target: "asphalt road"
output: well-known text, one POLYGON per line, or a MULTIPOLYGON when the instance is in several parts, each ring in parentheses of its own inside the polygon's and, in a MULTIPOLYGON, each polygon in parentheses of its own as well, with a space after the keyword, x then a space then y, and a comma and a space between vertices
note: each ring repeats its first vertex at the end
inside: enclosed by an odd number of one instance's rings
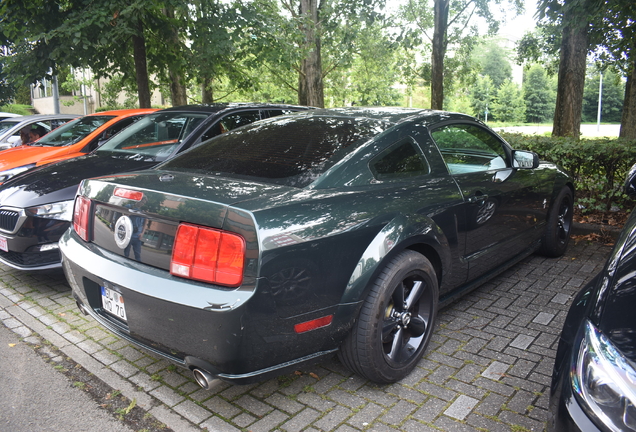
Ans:
POLYGON ((0 324, 0 431, 5 432, 69 431, 112 432, 127 432, 132 430, 117 420, 107 412, 97 406, 91 398, 73 385, 65 376, 56 371, 52 365, 48 364, 26 344, 20 341, 16 335, 4 326, 0 324))

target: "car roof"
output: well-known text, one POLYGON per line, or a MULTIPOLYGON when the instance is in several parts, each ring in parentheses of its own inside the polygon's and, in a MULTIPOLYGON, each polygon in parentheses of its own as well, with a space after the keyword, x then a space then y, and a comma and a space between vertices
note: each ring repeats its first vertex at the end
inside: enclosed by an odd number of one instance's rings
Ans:
POLYGON ((398 107, 346 107, 342 108, 317 109, 309 112, 292 114, 290 115, 320 117, 363 118, 382 121, 392 124, 402 123, 417 120, 423 121, 427 124, 447 119, 467 120, 478 121, 478 120, 465 114, 438 110, 416 108, 398 107))
POLYGON ((102 116, 106 115, 108 116, 123 117, 127 117, 140 114, 151 113, 159 110, 155 108, 137 108, 135 109, 130 109, 114 110, 97 112, 86 116, 102 116))
POLYGON ((35 115, 31 115, 15 117, 7 118, 2 120, 3 122, 7 121, 8 122, 15 123, 17 120, 21 123, 29 123, 37 121, 41 121, 53 119, 66 119, 70 120, 82 116, 79 114, 37 114, 35 115))
POLYGON ((186 105, 167 108, 160 111, 163 112, 171 112, 175 111, 192 112, 198 112, 212 114, 226 110, 241 109, 283 109, 287 108, 294 109, 312 109, 312 107, 298 105, 282 104, 258 103, 215 103, 213 104, 208 104, 186 105))

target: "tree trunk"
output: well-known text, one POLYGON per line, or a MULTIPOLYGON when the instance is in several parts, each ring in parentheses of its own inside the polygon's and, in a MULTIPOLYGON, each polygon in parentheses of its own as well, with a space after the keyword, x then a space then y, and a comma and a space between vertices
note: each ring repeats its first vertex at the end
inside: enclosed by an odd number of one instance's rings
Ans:
POLYGON ((205 104, 210 104, 214 102, 211 79, 207 77, 204 77, 201 85, 201 89, 202 103, 205 104))
POLYGON ((299 78, 298 100, 300 105, 304 105, 324 108, 324 92, 322 75, 321 52, 321 42, 318 29, 319 23, 318 8, 317 4, 319 0, 300 0, 300 12, 301 16, 306 16, 311 24, 305 25, 301 28, 305 35, 306 46, 308 49, 307 57, 302 61, 300 69, 299 78))
MULTIPOLYGON (((636 57, 632 62, 629 75, 627 77, 621 124, 619 137, 631 139, 636 139, 636 61, 636 57)), ((636 40, 635 45, 632 52, 636 53, 636 40)))
POLYGON ((148 76, 146 55, 145 40, 143 33, 143 25, 141 21, 138 22, 138 35, 133 35, 132 39, 133 43, 133 50, 136 78, 138 90, 139 108, 151 108, 151 96, 149 88, 149 80, 148 76))
POLYGON ((434 0, 434 29, 432 45, 431 70, 431 108, 439 110, 443 109, 444 95, 444 62, 447 46, 447 34, 449 11, 449 0, 434 0))
POLYGON ((186 86, 182 83, 183 79, 181 74, 171 69, 169 72, 170 80, 170 87, 172 106, 178 106, 187 105, 187 101, 186 86))
POLYGON ((557 95, 552 136, 569 136, 578 138, 580 134, 580 129, 587 56, 589 41, 588 29, 589 17, 586 12, 586 8, 584 4, 579 8, 569 8, 564 13, 563 20, 565 24, 564 28, 560 51, 560 62, 559 66, 557 95))
MULTIPOLYGON (((181 65, 182 56, 181 43, 178 32, 174 25, 170 22, 168 36, 166 42, 168 46, 168 52, 171 53, 171 60, 168 65, 170 84, 171 101, 173 106, 181 106, 187 104, 187 94, 185 82, 181 65)), ((170 8, 163 8, 164 15, 174 22, 175 18, 174 10, 170 8)))

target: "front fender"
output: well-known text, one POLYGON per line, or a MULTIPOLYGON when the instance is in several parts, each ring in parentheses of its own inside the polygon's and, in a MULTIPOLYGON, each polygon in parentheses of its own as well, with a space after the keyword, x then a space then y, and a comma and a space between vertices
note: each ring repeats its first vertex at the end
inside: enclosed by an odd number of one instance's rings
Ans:
MULTIPOLYGON (((376 236, 365 250, 347 284, 341 300, 341 305, 361 302, 366 296, 371 284, 388 261, 396 254, 405 249, 413 248, 417 245, 425 247, 433 253, 441 271, 450 268, 450 256, 448 240, 439 226, 429 217, 422 215, 415 215, 409 216, 399 215, 388 223, 376 236)), ((438 276, 444 274, 439 272, 438 276)))

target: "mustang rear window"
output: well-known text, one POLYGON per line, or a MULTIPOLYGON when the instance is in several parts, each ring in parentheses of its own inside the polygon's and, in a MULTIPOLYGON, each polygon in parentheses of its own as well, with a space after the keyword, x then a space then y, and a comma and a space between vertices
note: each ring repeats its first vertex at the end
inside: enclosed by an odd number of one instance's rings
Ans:
POLYGON ((311 116, 302 118, 279 117, 232 131, 211 140, 157 167, 161 169, 198 173, 226 175, 265 181, 296 187, 303 187, 308 185, 335 163, 370 138, 380 133, 391 125, 377 120, 311 116))

